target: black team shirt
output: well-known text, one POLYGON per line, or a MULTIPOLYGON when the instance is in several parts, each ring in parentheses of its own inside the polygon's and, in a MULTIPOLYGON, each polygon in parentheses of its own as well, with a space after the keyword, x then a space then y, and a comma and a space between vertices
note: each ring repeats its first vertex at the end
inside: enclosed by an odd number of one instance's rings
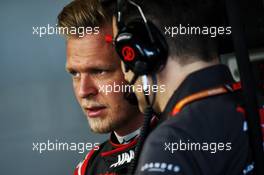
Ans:
POLYGON ((241 100, 237 99, 238 94, 234 92, 211 96, 196 100, 186 105, 182 109, 177 115, 171 116, 171 113, 177 103, 187 96, 209 89, 221 86, 227 84, 231 84, 234 82, 230 73, 227 67, 223 65, 217 65, 196 71, 188 76, 174 93, 167 105, 164 112, 164 117, 168 119, 160 124, 149 136, 146 141, 142 151, 136 174, 143 175, 207 175, 232 175, 251 174, 253 167, 250 161, 250 154, 249 141, 247 131, 247 125, 245 121, 245 116, 243 110, 240 106, 241 100))

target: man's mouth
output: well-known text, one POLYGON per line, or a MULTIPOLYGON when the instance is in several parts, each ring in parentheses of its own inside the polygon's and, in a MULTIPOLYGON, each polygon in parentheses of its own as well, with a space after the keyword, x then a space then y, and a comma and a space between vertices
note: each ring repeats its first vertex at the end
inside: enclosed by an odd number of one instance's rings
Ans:
POLYGON ((106 106, 94 106, 96 107, 91 107, 85 108, 85 109, 87 116, 93 118, 100 117, 101 114, 102 116, 102 114, 106 108, 106 106))

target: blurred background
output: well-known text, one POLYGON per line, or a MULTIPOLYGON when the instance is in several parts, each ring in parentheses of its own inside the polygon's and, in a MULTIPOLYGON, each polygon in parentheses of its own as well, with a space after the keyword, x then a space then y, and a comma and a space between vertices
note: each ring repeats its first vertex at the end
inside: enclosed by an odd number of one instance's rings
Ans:
POLYGON ((65 71, 65 41, 63 37, 58 35, 47 35, 40 37, 33 34, 33 27, 50 25, 55 26, 57 15, 61 10, 71 0, 47 0, 43 1, 27 0, 23 1, 17 0, 0 0, 0 19, 1 23, 0 28, 0 166, 1 174, 6 174, 13 175, 17 174, 24 175, 62 175, 73 174, 74 168, 85 155, 88 152, 81 154, 76 151, 46 151, 41 154, 37 151, 33 151, 33 142, 57 142, 65 142, 70 143, 89 142, 93 143, 102 142, 107 136, 91 133, 86 119, 76 101, 72 89, 71 78, 65 71))

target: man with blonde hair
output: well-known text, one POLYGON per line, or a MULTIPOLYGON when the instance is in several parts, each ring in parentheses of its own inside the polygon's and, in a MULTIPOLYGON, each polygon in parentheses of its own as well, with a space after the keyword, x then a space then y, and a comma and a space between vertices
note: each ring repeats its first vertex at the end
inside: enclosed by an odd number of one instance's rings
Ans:
POLYGON ((137 105, 129 103, 130 101, 125 98, 123 92, 104 91, 110 89, 114 85, 122 85, 125 81, 122 72, 120 62, 109 39, 112 34, 112 14, 103 10, 100 3, 96 0, 75 0, 63 8, 58 17, 58 22, 60 30, 66 35, 67 53, 66 69, 72 76, 74 93, 79 103, 88 120, 91 130, 97 133, 110 133, 110 139, 101 144, 98 149, 91 151, 77 167, 74 173, 76 175, 89 175, 94 174, 99 175, 112 175, 127 174, 129 165, 134 158, 134 150, 138 139, 139 129, 142 124, 143 117, 138 108, 137 105))

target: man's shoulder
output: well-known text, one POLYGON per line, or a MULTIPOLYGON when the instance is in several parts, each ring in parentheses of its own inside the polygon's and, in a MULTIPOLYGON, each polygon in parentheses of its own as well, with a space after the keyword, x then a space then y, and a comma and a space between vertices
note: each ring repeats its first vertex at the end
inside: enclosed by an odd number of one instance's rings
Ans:
POLYGON ((191 104, 187 106, 179 113, 175 116, 168 115, 166 120, 156 127, 149 135, 146 141, 145 146, 146 147, 152 148, 148 150, 160 151, 164 151, 167 145, 174 143, 178 143, 183 141, 187 143, 193 142, 194 143, 201 143, 206 141, 211 143, 216 142, 224 142, 224 143, 232 141, 239 139, 243 143, 247 141, 247 135, 243 129, 244 121, 244 117, 242 113, 237 112, 235 105, 230 107, 230 103, 234 103, 220 97, 213 99, 207 99, 203 101, 199 101, 191 104), (220 103, 226 101, 226 103, 221 105, 217 105, 220 103), (229 137, 225 136, 229 135, 229 137))
MULTIPOLYGON (((175 116, 168 115, 166 120, 151 132, 146 141, 142 152, 145 158, 141 158, 140 167, 144 173, 145 170, 147 173, 151 164, 157 162, 171 164, 181 167, 186 171, 190 169, 201 168, 203 172, 201 174, 210 174, 211 170, 207 166, 215 161, 221 162, 224 164, 227 160, 231 164, 235 162, 234 154, 240 155, 239 168, 235 170, 237 171, 241 170, 246 161, 248 149, 248 142, 247 135, 243 129, 243 121, 244 117, 236 108, 236 103, 228 96, 222 96, 210 98, 192 103, 188 105, 179 113, 175 116), (193 162, 200 162, 195 168, 193 162), (157 159, 157 153, 160 153, 157 159)), ((211 165, 216 169, 220 171, 221 166, 211 165)), ((193 174, 191 171, 186 174, 193 174)))
MULTIPOLYGON (((194 156, 189 153, 191 152, 185 151, 178 151, 179 147, 179 143, 184 142, 188 143, 188 135, 183 131, 179 128, 172 126, 165 122, 157 127, 154 131, 150 133, 144 145, 141 155, 139 162, 137 170, 138 174, 165 174, 169 175, 176 174, 180 175, 187 174, 194 174, 192 171, 198 168, 193 166, 195 161, 194 156), (181 170, 182 168, 187 169, 189 172, 184 172, 181 170)), ((204 160, 201 161, 205 162, 204 160)))
POLYGON ((170 115, 170 112, 166 117, 165 115, 166 120, 162 123, 154 130, 152 134, 157 136, 163 133, 170 134, 168 135, 186 136, 186 134, 191 135, 195 138, 198 138, 199 135, 205 134, 205 136, 210 136, 216 137, 220 135, 225 135, 230 132, 236 130, 236 132, 243 132, 243 126, 245 119, 244 114, 238 111, 239 104, 228 94, 226 95, 213 97, 197 101, 187 105, 181 112, 174 116, 170 115))
POLYGON ((104 148, 105 150, 105 147, 109 141, 110 140, 107 140, 103 142, 98 145, 94 146, 85 156, 79 163, 76 167, 74 173, 74 175, 79 175, 80 173, 78 172, 81 172, 82 175, 84 175, 86 171, 87 166, 91 164, 94 160, 100 153, 104 148))

